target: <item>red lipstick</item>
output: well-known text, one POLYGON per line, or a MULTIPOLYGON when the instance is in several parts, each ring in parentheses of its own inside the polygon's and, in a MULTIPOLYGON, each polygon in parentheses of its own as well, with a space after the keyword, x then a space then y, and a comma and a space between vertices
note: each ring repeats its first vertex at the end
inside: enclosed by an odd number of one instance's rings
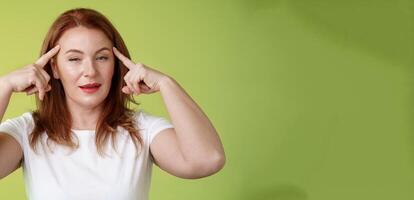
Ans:
POLYGON ((89 83, 81 86, 79 86, 82 91, 88 94, 90 94, 94 93, 99 90, 99 89, 101 85, 102 84, 96 83, 89 83))

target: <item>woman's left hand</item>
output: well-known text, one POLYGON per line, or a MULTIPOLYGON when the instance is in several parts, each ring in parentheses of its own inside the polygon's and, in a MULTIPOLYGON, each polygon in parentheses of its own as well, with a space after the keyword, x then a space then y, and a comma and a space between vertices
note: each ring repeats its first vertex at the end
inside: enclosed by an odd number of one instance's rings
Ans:
POLYGON ((122 92, 129 94, 133 93, 137 95, 142 94, 140 93, 149 94, 154 93, 160 91, 160 82, 168 76, 154 69, 152 69, 145 65, 140 63, 135 63, 133 62, 121 53, 114 47, 113 48, 114 55, 129 69, 129 70, 124 77, 126 84, 127 85, 122 88, 122 92))

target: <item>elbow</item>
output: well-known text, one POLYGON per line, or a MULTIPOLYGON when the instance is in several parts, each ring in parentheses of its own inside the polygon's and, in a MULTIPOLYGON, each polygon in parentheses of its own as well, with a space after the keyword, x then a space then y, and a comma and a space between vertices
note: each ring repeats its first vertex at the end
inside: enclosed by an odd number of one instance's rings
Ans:
POLYGON ((224 166, 226 162, 226 158, 224 153, 220 154, 219 154, 216 156, 215 157, 211 163, 212 163, 211 170, 213 173, 217 173, 219 171, 223 168, 224 168, 224 166))
POLYGON ((218 172, 222 169, 224 168, 226 162, 226 158, 224 153, 217 153, 212 156, 209 156, 209 158, 196 162, 191 165, 192 176, 188 177, 190 179, 197 179, 207 177, 217 173, 218 172))

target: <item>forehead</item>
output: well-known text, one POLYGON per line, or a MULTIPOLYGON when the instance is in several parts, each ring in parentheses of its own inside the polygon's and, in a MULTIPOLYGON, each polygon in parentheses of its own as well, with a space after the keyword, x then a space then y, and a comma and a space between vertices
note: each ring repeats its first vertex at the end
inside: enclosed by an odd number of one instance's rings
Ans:
POLYGON ((61 45, 61 49, 65 50, 75 48, 86 52, 91 51, 105 47, 111 48, 112 43, 106 35, 100 30, 96 29, 92 29, 80 26, 65 31, 59 39, 57 43, 61 45))

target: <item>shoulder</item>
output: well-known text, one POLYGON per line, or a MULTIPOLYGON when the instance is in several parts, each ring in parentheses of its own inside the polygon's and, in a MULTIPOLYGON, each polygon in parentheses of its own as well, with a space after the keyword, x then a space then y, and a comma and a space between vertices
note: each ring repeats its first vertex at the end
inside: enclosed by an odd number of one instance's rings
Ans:
POLYGON ((152 114, 152 113, 147 111, 143 109, 138 109, 134 114, 134 119, 136 120, 138 127, 142 129, 143 128, 147 128, 153 123, 159 120, 165 119, 163 117, 156 115, 152 114))
POLYGON ((8 134, 12 136, 19 142, 22 147, 24 147, 25 142, 28 135, 32 130, 34 126, 34 120, 33 122, 32 112, 26 112, 19 116, 12 118, 6 120, 1 123, 0 124, 0 132, 8 134))
POLYGON ((19 116, 8 119, 2 122, 1 125, 6 126, 13 126, 26 129, 32 127, 34 123, 33 116, 32 117, 33 112, 25 112, 19 116))
POLYGON ((149 126, 151 124, 158 120, 164 119, 163 118, 163 117, 155 115, 143 109, 138 109, 140 110, 136 111, 134 117, 137 122, 139 127, 141 128, 145 128, 149 126))
POLYGON ((149 135, 155 135, 155 134, 163 129, 173 127, 173 126, 170 121, 166 118, 162 116, 151 114, 153 113, 148 112, 143 109, 139 109, 139 110, 135 112, 135 116, 134 116, 137 123, 138 128, 142 130, 146 130, 147 131, 149 135))

